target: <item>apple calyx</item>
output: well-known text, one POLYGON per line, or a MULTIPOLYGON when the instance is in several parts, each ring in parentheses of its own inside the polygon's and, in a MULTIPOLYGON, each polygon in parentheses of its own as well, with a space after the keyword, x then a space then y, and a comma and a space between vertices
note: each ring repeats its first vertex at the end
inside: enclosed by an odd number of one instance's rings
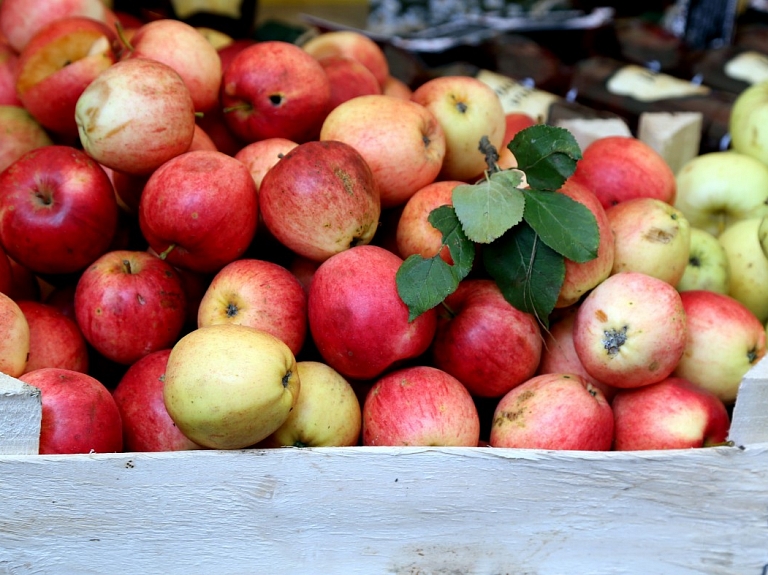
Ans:
POLYGON ((620 330, 612 329, 604 330, 604 337, 602 342, 609 356, 613 357, 618 354, 621 347, 627 340, 627 334, 628 326, 624 325, 620 330))
POLYGON ((288 370, 282 379, 282 384, 284 388, 287 388, 289 384, 290 380, 292 376, 292 371, 288 370))

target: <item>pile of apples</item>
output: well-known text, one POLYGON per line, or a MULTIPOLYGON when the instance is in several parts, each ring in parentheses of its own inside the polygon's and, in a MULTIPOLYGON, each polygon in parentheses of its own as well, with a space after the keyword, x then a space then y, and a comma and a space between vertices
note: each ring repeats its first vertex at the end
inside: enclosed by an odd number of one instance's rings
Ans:
POLYGON ((566 278, 549 325, 513 307, 479 266, 442 304, 412 320, 397 290, 396 275, 404 259, 415 254, 452 260, 441 234, 427 219, 433 209, 450 203, 453 188, 483 178, 488 165, 477 144, 484 135, 499 150, 498 167, 516 168, 507 142, 537 119, 504 111, 496 92, 475 78, 447 75, 412 89, 391 76, 385 54, 375 42, 355 32, 323 32, 303 44, 231 38, 173 20, 142 21, 110 11, 100 0, 3 0, 0 6, 0 127, 0 371, 42 389, 41 454, 295 446, 442 445, 597 450, 667 449, 713 445, 726 441, 731 407, 743 375, 765 354, 768 313, 768 240, 768 161, 747 152, 734 133, 733 150, 697 157, 675 175, 657 153, 636 138, 605 137, 590 145, 561 191, 593 212, 600 231, 599 255, 587 263, 566 262, 566 278))

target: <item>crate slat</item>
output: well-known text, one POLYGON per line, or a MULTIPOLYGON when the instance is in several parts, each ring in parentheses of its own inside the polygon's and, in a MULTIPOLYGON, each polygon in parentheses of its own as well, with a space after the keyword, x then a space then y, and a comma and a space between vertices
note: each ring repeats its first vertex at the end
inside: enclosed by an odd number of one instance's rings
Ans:
POLYGON ((0 373, 0 455, 33 454, 38 454, 42 410, 41 395, 39 390, 5 374, 0 373))

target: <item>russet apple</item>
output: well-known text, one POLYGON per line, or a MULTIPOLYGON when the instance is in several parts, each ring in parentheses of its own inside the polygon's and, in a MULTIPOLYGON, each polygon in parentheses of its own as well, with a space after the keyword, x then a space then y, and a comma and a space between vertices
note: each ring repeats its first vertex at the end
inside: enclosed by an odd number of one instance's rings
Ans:
POLYGON ((25 372, 51 367, 86 373, 88 372, 89 360, 87 344, 76 321, 69 317, 52 305, 40 302, 28 300, 21 300, 17 302, 28 323, 30 336, 29 357, 25 368, 25 372))
POLYGON ((17 303, 4 293, 0 293, 0 332, 3 336, 0 340, 0 372, 13 377, 19 377, 25 370, 28 359, 30 347, 30 332, 29 325, 23 312, 17 303))
POLYGON ((173 347, 167 362, 163 393, 165 406, 171 418, 185 436, 202 446, 218 449, 239 449, 257 444, 283 425, 297 401, 301 387, 295 358, 286 344, 270 334, 247 326, 232 324, 222 324, 199 328, 182 337, 173 347))
POLYGON ((340 30, 338 31, 326 31, 311 38, 302 44, 302 48, 309 54, 318 59, 333 56, 343 56, 350 57, 360 62, 371 71, 372 75, 376 78, 380 86, 384 85, 389 75, 389 65, 385 54, 380 46, 370 38, 356 31, 348 30, 340 30))
POLYGON ((690 243, 689 260, 682 277, 676 286, 679 292, 701 289, 727 294, 730 288, 730 266, 725 249, 716 236, 700 228, 690 227, 690 243))
POLYGON ((15 105, 0 105, 0 124, 3 128, 3 136, 0 140, 0 172, 26 153, 34 149, 54 144, 51 137, 25 108, 15 105))

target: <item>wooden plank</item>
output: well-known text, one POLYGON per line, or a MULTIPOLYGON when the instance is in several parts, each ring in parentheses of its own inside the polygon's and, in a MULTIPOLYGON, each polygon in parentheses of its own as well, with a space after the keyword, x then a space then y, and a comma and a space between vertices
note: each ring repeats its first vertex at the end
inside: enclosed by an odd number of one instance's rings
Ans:
POLYGON ((557 126, 566 129, 573 135, 582 151, 586 149, 592 142, 603 137, 614 136, 632 137, 633 135, 627 124, 624 120, 616 118, 571 118, 567 119, 562 119, 557 122, 557 126))
POLYGON ((740 445, 756 443, 768 443, 768 358, 764 358, 746 374, 740 386, 733 412, 732 421, 728 438, 740 445))
POLYGON ((675 174, 690 160, 699 155, 702 134, 703 116, 701 112, 677 112, 673 113, 661 112, 647 112, 640 115, 638 123, 638 139, 642 140, 662 156, 675 174))
POLYGON ((612 454, 481 448, 329 448, 147 454, 112 454, 72 456, 21 456, 0 458, 0 490, 4 495, 0 518, 0 572, 22 574, 162 573, 168 575, 266 573, 316 574, 329 573, 530 574, 759 575, 768 563, 768 445, 612 454))
POLYGON ((39 390, 5 374, 0 373, 0 455, 14 455, 37 454, 39 450, 39 442, 42 411, 41 395, 39 390))

